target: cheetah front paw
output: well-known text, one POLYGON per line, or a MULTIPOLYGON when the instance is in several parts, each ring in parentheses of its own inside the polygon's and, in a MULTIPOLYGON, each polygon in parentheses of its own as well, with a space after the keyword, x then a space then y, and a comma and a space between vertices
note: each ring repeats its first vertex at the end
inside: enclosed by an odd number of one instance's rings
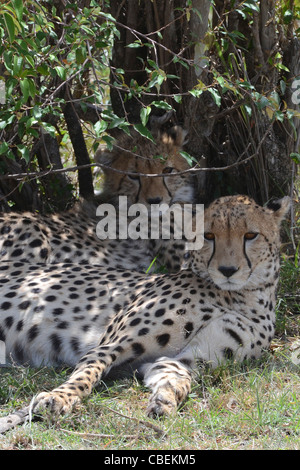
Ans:
POLYGON ((78 396, 66 394, 57 391, 53 391, 48 393, 44 392, 40 393, 37 397, 34 398, 33 405, 33 411, 36 413, 47 411, 54 415, 64 414, 70 411, 73 407, 79 400, 78 396))
POLYGON ((172 413, 176 411, 177 407, 176 399, 175 401, 172 397, 168 397, 164 394, 160 393, 157 393, 151 397, 150 402, 147 409, 147 416, 154 418, 172 414, 172 413))

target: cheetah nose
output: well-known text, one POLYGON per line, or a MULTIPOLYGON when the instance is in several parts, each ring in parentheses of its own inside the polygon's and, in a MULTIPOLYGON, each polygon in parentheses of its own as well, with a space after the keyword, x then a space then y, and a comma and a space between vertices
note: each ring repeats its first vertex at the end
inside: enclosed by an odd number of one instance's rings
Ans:
POLYGON ((230 267, 224 266, 219 266, 218 270, 226 277, 228 278, 230 277, 238 271, 238 268, 237 268, 233 266, 228 266, 230 267))
POLYGON ((148 198, 147 201, 150 205, 153 204, 158 204, 162 201, 162 197, 157 197, 153 198, 148 198))

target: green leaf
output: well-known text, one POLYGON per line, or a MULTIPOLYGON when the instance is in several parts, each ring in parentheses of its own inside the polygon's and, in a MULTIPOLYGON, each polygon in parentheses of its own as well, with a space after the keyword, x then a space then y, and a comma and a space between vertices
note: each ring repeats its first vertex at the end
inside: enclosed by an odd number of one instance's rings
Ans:
POLYGON ((9 37, 9 39, 11 43, 14 41, 15 37, 15 29, 14 18, 9 13, 5 12, 3 16, 5 24, 9 37))
POLYGON ((99 121, 95 123, 94 128, 95 134, 96 132, 97 137, 101 136, 102 133, 107 129, 108 125, 108 123, 104 120, 99 120, 99 121))
POLYGON ((138 40, 132 43, 127 45, 126 47, 129 48, 139 48, 144 44, 140 43, 142 42, 138 40))
POLYGON ((24 101, 26 101, 27 100, 29 96, 34 97, 35 96, 37 91, 35 85, 34 81, 30 78, 24 78, 24 79, 20 81, 20 85, 23 96, 24 101))
POLYGON ((134 127, 135 130, 143 136, 145 137, 153 142, 154 142, 154 139, 152 135, 148 129, 144 126, 141 124, 135 124, 134 127))
POLYGON ((20 81, 20 86, 24 101, 28 101, 27 100, 29 97, 29 83, 27 78, 24 79, 20 81))
POLYGON ((113 145, 114 141, 113 137, 109 136, 110 135, 106 135, 102 137, 102 140, 106 143, 107 147, 107 148, 110 152, 113 148, 113 145))
POLYGON ((33 115, 36 120, 41 120, 42 116, 42 110, 40 106, 36 105, 33 108, 33 115))
POLYGON ((184 158, 191 167, 193 166, 193 163, 197 163, 197 160, 192 156, 188 153, 184 151, 179 151, 180 155, 184 158))
POLYGON ((246 11, 252 11, 259 12, 260 10, 259 5, 257 1, 258 0, 250 0, 243 2, 243 6, 246 11))
POLYGON ((291 22, 293 19, 293 11, 288 9, 289 10, 286 10, 283 16, 284 23, 287 24, 291 23, 291 22))
POLYGON ((166 78, 166 76, 164 72, 160 70, 158 72, 156 71, 153 72, 151 76, 151 79, 148 86, 151 88, 154 86, 156 86, 160 87, 166 78))
POLYGON ((13 0, 13 3, 14 9, 16 13, 17 19, 18 17, 19 23, 22 19, 23 15, 23 0, 13 0))
POLYGON ((170 111, 173 110, 172 106, 164 101, 153 101, 152 103, 155 107, 166 110, 170 111))
POLYGON ((114 117, 113 116, 112 120, 109 125, 109 129, 118 128, 120 127, 126 122, 124 118, 114 117))
POLYGON ((12 51, 4 51, 3 55, 4 63, 5 66, 7 70, 11 73, 12 73, 12 67, 13 55, 12 51))
POLYGON ((176 100, 174 101, 180 104, 182 101, 182 95, 176 94, 178 95, 173 95, 173 99, 176 100))
POLYGON ((60 66, 56 66, 55 68, 54 66, 54 69, 61 80, 65 81, 66 79, 66 69, 64 67, 60 66))
POLYGON ((13 63, 13 76, 17 77, 21 75, 20 74, 23 68, 23 57, 15 55, 14 54, 13 63))
POLYGON ((284 80, 280 80, 280 85, 281 93, 284 95, 286 91, 286 82, 284 80))
POLYGON ((55 127, 45 122, 42 122, 42 125, 43 127, 46 131, 47 132, 52 136, 50 137, 55 137, 56 131, 55 127))
POLYGON ((189 90, 189 93, 193 95, 192 96, 196 97, 197 98, 202 94, 204 90, 197 88, 196 88, 192 90, 189 90))
POLYGON ((208 88, 208 90, 211 94, 214 100, 218 107, 219 106, 221 105, 221 98, 218 91, 216 90, 218 89, 212 88, 208 88))
POLYGON ((17 147, 20 152, 22 157, 27 162, 25 163, 29 163, 30 159, 30 153, 28 148, 29 147, 22 144, 18 144, 17 147))
POLYGON ((86 51, 85 47, 80 47, 82 48, 77 48, 75 53, 76 59, 76 63, 78 64, 82 64, 86 58, 86 51))
POLYGON ((290 71, 286 66, 281 63, 276 63, 278 64, 274 64, 277 69, 287 71, 285 72, 290 72, 290 71))
POLYGON ((151 107, 149 106, 145 107, 143 107, 140 112, 140 116, 141 122, 143 126, 147 126, 146 125, 148 121, 149 116, 151 112, 151 107))
POLYGON ((290 157, 296 164, 300 164, 300 154, 298 153, 292 153, 291 152, 290 157))
POLYGON ((0 155, 2 155, 6 153, 7 153, 7 152, 9 149, 9 144, 8 146, 7 142, 2 142, 4 143, 0 144, 0 155))

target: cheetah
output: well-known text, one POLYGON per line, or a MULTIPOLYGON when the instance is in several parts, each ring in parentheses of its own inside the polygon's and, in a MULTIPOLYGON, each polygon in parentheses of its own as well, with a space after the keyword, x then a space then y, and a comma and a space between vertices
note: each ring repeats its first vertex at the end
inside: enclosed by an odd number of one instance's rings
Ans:
POLYGON ((289 208, 290 202, 288 197, 279 200, 270 207, 262 207, 246 196, 232 196, 221 198, 212 203, 205 211, 204 242, 202 249, 191 251, 190 266, 176 273, 145 276, 137 272, 69 263, 43 266, 17 262, 0 265, 1 276, 0 339, 5 342, 7 354, 16 362, 35 366, 64 364, 75 368, 69 379, 51 392, 42 392, 32 401, 35 412, 46 409, 55 414, 69 412, 81 398, 89 395, 96 384, 111 371, 139 371, 152 393, 147 411, 148 416, 159 416, 172 413, 188 397, 194 372, 201 361, 214 367, 228 359, 240 361, 258 358, 269 345, 274 335, 275 311, 275 295, 279 272, 280 225, 289 208))
MULTIPOLYGON (((99 264, 143 271, 148 268, 155 255, 156 245, 144 240, 119 240, 99 239, 96 234, 97 219, 95 202, 84 201, 70 210, 59 214, 19 213, 12 212, 0 215, 0 258, 1 262, 10 261, 53 263, 68 262, 99 264)), ((143 204, 149 209, 152 204, 165 203, 171 205, 177 203, 190 203, 194 201, 195 193, 195 182, 193 176, 181 172, 190 168, 188 162, 179 154, 186 134, 181 127, 175 126, 166 132, 158 133, 156 142, 150 142, 137 133, 120 137, 118 142, 111 152, 98 152, 96 160, 104 164, 104 189, 97 199, 98 203, 108 202, 117 205, 118 196, 127 196, 128 205, 138 202, 143 204), (152 178, 140 177, 134 173, 163 174, 166 176, 152 178), (126 171, 129 175, 116 173, 114 170, 126 171)), ((177 241, 169 255, 164 247, 165 259, 172 257, 173 265, 167 265, 169 269, 178 270, 181 262, 177 255, 177 264, 174 268, 174 248, 180 248, 184 255, 184 242, 177 241)))

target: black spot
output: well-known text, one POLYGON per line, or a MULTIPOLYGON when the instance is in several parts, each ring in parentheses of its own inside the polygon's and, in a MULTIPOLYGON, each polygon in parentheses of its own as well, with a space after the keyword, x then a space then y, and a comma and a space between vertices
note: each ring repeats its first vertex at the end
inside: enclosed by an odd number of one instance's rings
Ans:
POLYGON ((0 326, 0 341, 1 341, 5 342, 6 340, 6 338, 2 328, 0 326))
POLYGON ((93 293, 97 290, 93 287, 89 287, 91 288, 87 288, 85 291, 86 295, 87 294, 93 293))
POLYGON ((141 318, 138 317, 131 321, 129 325, 131 326, 135 326, 137 325, 141 322, 141 318))
POLYGON ((158 336, 157 335, 156 340, 159 345, 159 346, 163 347, 167 345, 170 339, 170 335, 168 334, 163 334, 158 336))
POLYGON ((226 328, 225 330, 238 344, 242 346, 243 344, 243 342, 239 335, 233 330, 229 328, 226 328))
POLYGON ((115 313, 117 313, 121 311, 122 307, 120 304, 115 304, 113 307, 115 313))
POLYGON ((48 249, 44 248, 40 251, 40 257, 43 259, 47 258, 48 254, 48 249))
POLYGON ((48 302, 52 302, 56 300, 56 296, 52 295, 47 295, 49 296, 46 296, 45 300, 48 302))
POLYGON ((163 321, 162 324, 164 325, 168 325, 170 326, 174 324, 174 321, 171 319, 167 319, 163 321))
POLYGON ((224 348, 223 350, 223 354, 226 359, 232 359, 233 357, 233 351, 232 349, 227 347, 228 348, 224 348))
POLYGON ((174 294, 173 293, 172 298, 177 299, 182 297, 182 293, 180 292, 174 294))
POLYGON ((160 317, 164 315, 165 313, 165 309, 163 308, 159 309, 155 312, 155 317, 160 317))
POLYGON ((201 310, 202 312, 213 313, 213 309, 211 308, 201 308, 201 310))
POLYGON ((7 234, 11 231, 11 227, 8 225, 4 225, 1 229, 1 234, 7 234))
POLYGON ((132 349, 135 355, 135 356, 139 356, 143 354, 145 352, 145 348, 139 343, 133 343, 131 346, 132 349))
POLYGON ((7 328, 9 328, 7 329, 11 328, 14 322, 14 320, 12 316, 8 316, 10 317, 6 317, 4 321, 4 323, 6 327, 7 328))
POLYGON ((20 310, 26 310, 31 304, 31 302, 29 301, 23 301, 23 302, 18 305, 20 306, 18 306, 20 310))
POLYGON ((175 311, 177 312, 176 313, 179 315, 184 315, 186 313, 186 309, 179 309, 175 311))
POLYGON ((61 343, 61 339, 57 334, 53 333, 49 338, 52 344, 52 348, 56 351, 60 351, 62 342, 61 343))
POLYGON ((145 328, 147 327, 140 329, 138 332, 138 336, 143 336, 148 334, 149 330, 149 328, 145 328))
POLYGON ((69 323, 65 321, 62 321, 58 323, 57 328, 60 329, 67 329, 69 327, 69 323))
POLYGON ((14 354, 15 358, 19 363, 23 363, 24 361, 24 351, 22 347, 19 343, 15 343, 14 348, 14 354))
POLYGON ((39 313, 43 311, 45 307, 44 305, 42 305, 35 307, 34 310, 35 313, 39 313))
POLYGON ((39 288, 35 288, 31 290, 33 291, 32 292, 36 294, 40 293, 41 291, 41 289, 39 288))
POLYGON ((38 239, 37 239, 33 240, 33 241, 29 243, 29 245, 31 248, 40 247, 42 244, 42 240, 38 239))
POLYGON ((203 315, 202 319, 203 321, 207 321, 211 319, 211 316, 207 314, 205 315, 203 315))
POLYGON ((15 250, 11 253, 12 258, 13 257, 18 257, 22 255, 23 254, 23 250, 21 249, 17 249, 15 250))
POLYGON ((185 333, 185 338, 188 338, 192 332, 194 328, 194 326, 192 322, 187 322, 189 323, 186 323, 184 327, 185 333))
POLYGON ((39 329, 37 325, 33 325, 28 331, 27 336, 28 336, 28 340, 31 342, 32 341, 37 337, 39 333, 39 329))
POLYGON ((70 300, 71 299, 75 299, 79 298, 79 294, 73 293, 69 295, 70 300))
POLYGON ((52 312, 53 315, 60 315, 64 313, 64 309, 60 307, 56 307, 58 308, 54 308, 52 312))
POLYGON ((52 285, 51 288, 51 289, 55 290, 59 290, 62 289, 63 286, 59 284, 54 284, 56 285, 52 285))
POLYGON ((80 348, 80 344, 78 340, 78 339, 73 337, 70 342, 71 347, 74 352, 77 353, 78 353, 80 348))
POLYGON ((3 310, 7 310, 11 308, 12 304, 9 302, 4 302, 2 303, 0 308, 3 310))
POLYGON ((16 331, 22 331, 24 324, 23 320, 22 320, 18 321, 18 322, 16 326, 16 331))

